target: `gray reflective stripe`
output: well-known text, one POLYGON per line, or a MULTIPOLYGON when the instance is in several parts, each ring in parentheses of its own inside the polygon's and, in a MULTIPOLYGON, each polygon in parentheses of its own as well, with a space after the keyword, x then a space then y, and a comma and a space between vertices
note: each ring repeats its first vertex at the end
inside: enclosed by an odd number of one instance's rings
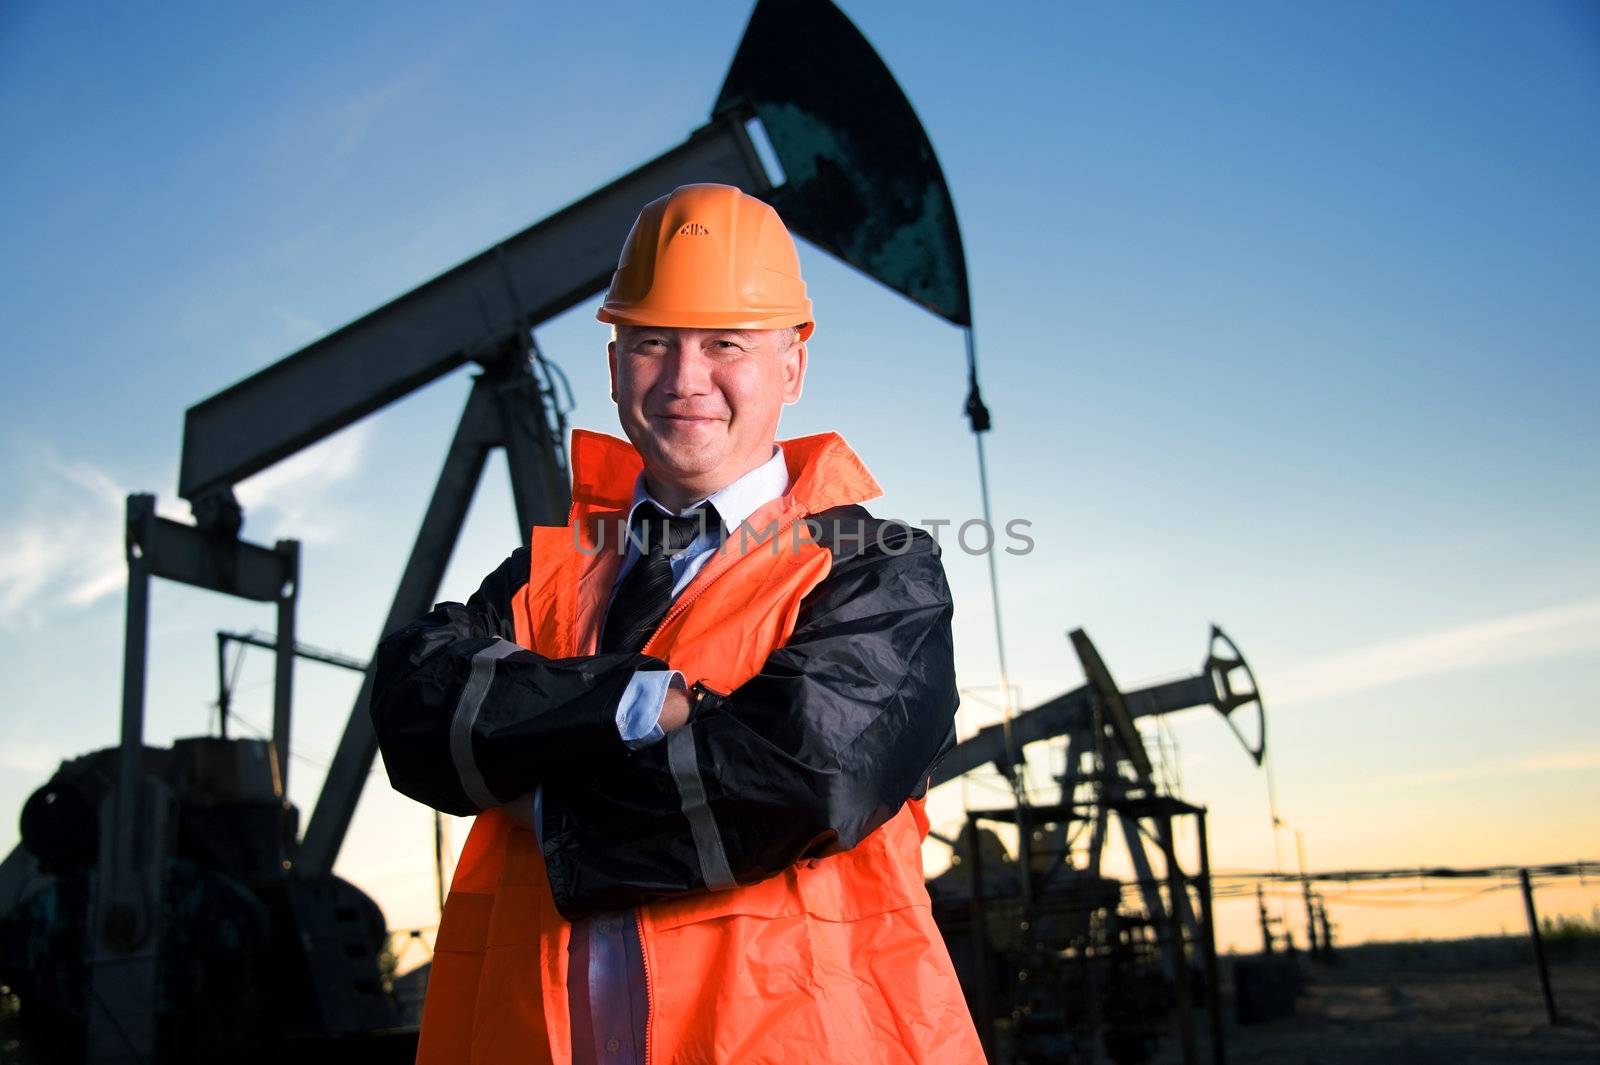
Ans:
POLYGON ((459 699, 450 729, 450 751, 463 789, 470 800, 484 810, 500 805, 499 801, 486 786, 473 755, 472 733, 484 700, 490 690, 497 661, 521 649, 517 644, 498 638, 494 643, 474 655, 468 680, 459 699))
POLYGON ((706 885, 710 890, 725 890, 737 886, 730 870, 720 835, 707 802, 693 738, 690 727, 682 727, 670 733, 667 740, 669 766, 680 794, 681 807, 689 823, 706 885))

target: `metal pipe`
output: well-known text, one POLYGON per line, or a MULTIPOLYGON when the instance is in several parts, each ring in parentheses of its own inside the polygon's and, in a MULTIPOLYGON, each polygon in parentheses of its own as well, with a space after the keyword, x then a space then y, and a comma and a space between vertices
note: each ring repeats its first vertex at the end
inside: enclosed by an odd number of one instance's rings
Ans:
MULTIPOLYGON (((324 650, 296 641, 292 650, 296 657, 342 668, 363 674, 368 669, 368 663, 350 656, 324 650)), ((218 631, 219 643, 235 642, 274 651, 278 648, 277 640, 257 633, 241 633, 218 631)))
POLYGON ((228 639, 228 634, 218 631, 217 637, 218 677, 219 686, 218 711, 219 717, 218 722, 219 738, 227 740, 227 721, 231 706, 231 690, 227 673, 226 654, 228 639))

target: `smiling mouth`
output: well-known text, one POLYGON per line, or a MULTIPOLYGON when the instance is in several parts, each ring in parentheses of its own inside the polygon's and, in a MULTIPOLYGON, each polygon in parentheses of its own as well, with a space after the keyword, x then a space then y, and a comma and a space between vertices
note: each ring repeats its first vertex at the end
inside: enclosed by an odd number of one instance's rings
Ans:
POLYGON ((672 423, 691 425, 696 424, 710 423, 721 420, 711 416, 679 414, 660 414, 655 416, 659 420, 672 423))

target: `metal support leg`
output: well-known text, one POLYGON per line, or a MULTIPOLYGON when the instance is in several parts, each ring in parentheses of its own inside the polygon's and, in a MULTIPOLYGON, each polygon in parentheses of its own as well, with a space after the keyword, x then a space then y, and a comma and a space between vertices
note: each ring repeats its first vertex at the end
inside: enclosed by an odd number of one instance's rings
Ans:
MULTIPOLYGON (((1118 819, 1138 882, 1141 897, 1147 911, 1160 928, 1171 923, 1172 914, 1163 900, 1150 860, 1144 849, 1143 839, 1137 819, 1127 814, 1119 812, 1118 819)), ((1169 972, 1168 976, 1175 979, 1175 974, 1169 972)), ((1177 900, 1173 899, 1173 906, 1177 906, 1177 900)))
POLYGON ((142 741, 148 634, 148 609, 151 569, 142 538, 154 513, 154 496, 136 495, 128 498, 126 544, 128 572, 121 736, 116 787, 98 810, 100 838, 99 869, 91 902, 89 936, 90 970, 88 983, 85 1060, 93 1065, 150 1061, 154 1054, 161 875, 165 821, 157 792, 166 790, 143 775, 142 741))
POLYGON ((285 568, 291 577, 279 591, 277 603, 277 631, 274 696, 273 745, 277 759, 281 793, 287 801, 293 678, 296 632, 296 611, 299 581, 299 546, 297 541, 281 540, 276 545, 277 551, 285 557, 285 568))
POLYGON ((1062 840, 1070 840, 1076 813, 1075 805, 1078 787, 1082 777, 1080 764, 1088 743, 1081 730, 1076 728, 1068 731, 1063 759, 1063 771, 1059 780, 1060 790, 1060 804, 1068 813, 1061 825, 1062 840))
POLYGON ((1195 1065, 1198 1059, 1189 983, 1189 972, 1184 945, 1183 925, 1176 915, 1179 899, 1185 892, 1184 879, 1176 858, 1170 815, 1162 815, 1157 819, 1159 839, 1165 862, 1168 893, 1173 905, 1173 913, 1167 925, 1169 955, 1174 974, 1175 996, 1184 1065, 1195 1065))
MULTIPOLYGON (((1142 882, 1152 881, 1151 865, 1144 852, 1138 819, 1127 814, 1119 812, 1118 817, 1128 844, 1131 859, 1142 882)), ((1186 891, 1170 899, 1173 915, 1181 924, 1191 939, 1198 941, 1201 929, 1186 891)), ((1147 896, 1146 903, 1150 901, 1147 896)))
POLYGON ((974 960, 974 979, 975 1021, 986 1059, 993 1061, 995 1052, 994 1037, 994 1021, 990 990, 990 977, 991 969, 987 936, 986 898, 978 826, 976 821, 969 818, 966 826, 969 872, 971 936, 974 960))
MULTIPOLYGON (((121 738, 114 826, 131 826, 142 769, 142 737, 148 637, 149 590, 151 571, 141 539, 146 522, 154 513, 155 499, 148 495, 133 495, 127 501, 126 555, 128 568, 121 738)), ((119 844, 114 854, 115 868, 126 868, 131 857, 132 833, 118 832, 119 844)))
MULTIPOLYGON (((386 634, 426 612, 432 606, 491 448, 504 444, 520 528, 518 541, 524 543, 533 524, 563 521, 567 511, 565 478, 544 420, 543 402, 522 350, 513 347, 474 381, 473 387, 382 632, 386 634)), ((298 861, 309 876, 330 872, 378 748, 369 710, 373 675, 369 667, 331 768, 307 826, 298 861)))
MULTIPOLYGON (((490 448, 498 442, 498 418, 491 385, 481 376, 475 380, 398 589, 381 631, 384 635, 426 612, 432 606, 477 486, 490 448)), ((378 748, 369 710, 374 671, 369 667, 344 731, 328 776, 309 820, 296 862, 303 875, 316 876, 330 873, 378 748)))
POLYGON ((1017 793, 1018 800, 1015 810, 1015 821, 1018 833, 1018 853, 1017 858, 1022 920, 1030 923, 1032 919, 1033 885, 1033 867, 1032 824, 1025 798, 1019 789, 1017 793))
POLYGON ((1101 874, 1101 864, 1108 823, 1108 813, 1104 802, 1096 802, 1089 846, 1088 870, 1091 877, 1098 878, 1101 874))
POLYGON ((1207 985, 1207 997, 1213 1065, 1225 1065, 1226 1060, 1220 982, 1217 961, 1211 873, 1206 813, 1202 810, 1197 816, 1199 843, 1199 892, 1203 933, 1201 944, 1203 950, 1207 985))

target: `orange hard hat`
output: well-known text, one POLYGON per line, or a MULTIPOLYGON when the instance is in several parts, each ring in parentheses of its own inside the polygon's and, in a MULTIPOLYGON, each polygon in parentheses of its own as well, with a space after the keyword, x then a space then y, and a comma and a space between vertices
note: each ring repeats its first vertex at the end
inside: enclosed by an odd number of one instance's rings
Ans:
POLYGON ((809 338, 815 326, 793 239, 774 208, 732 186, 706 183, 682 186, 643 207, 627 239, 598 319, 611 324, 695 328, 766 329, 798 327, 801 341, 809 338))

